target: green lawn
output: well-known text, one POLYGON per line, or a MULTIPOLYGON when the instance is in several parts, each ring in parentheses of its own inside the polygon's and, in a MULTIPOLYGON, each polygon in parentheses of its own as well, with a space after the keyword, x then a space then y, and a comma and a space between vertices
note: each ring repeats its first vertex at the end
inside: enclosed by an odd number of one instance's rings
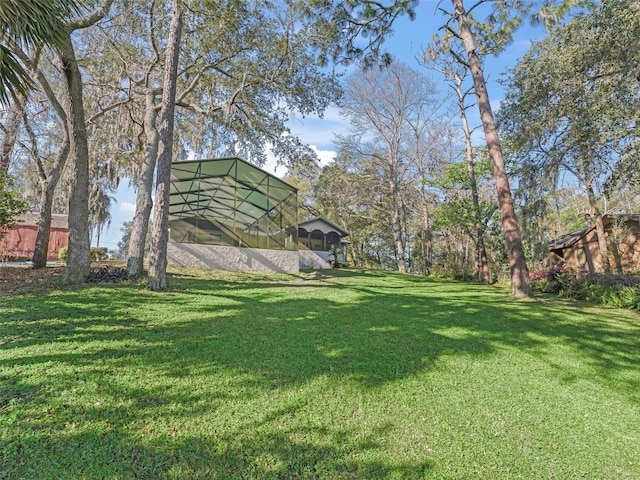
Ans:
POLYGON ((140 285, 107 285, 0 299, 0 479, 139 479, 143 478, 224 479, 418 479, 526 479, 640 479, 640 313, 554 301, 517 301, 498 288, 439 281, 391 273, 348 271, 273 276, 185 270, 171 278, 172 292, 154 294, 140 285))

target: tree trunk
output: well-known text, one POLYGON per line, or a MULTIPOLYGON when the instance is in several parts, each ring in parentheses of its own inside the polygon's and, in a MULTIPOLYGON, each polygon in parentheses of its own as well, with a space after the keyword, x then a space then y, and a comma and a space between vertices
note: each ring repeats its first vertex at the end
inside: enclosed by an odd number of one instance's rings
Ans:
POLYGON ((32 257, 32 265, 34 269, 45 268, 47 262, 49 241, 50 237, 50 229, 52 217, 53 195, 53 190, 46 184, 41 192, 40 199, 40 213, 38 223, 38 228, 33 256, 32 257))
POLYGON ((67 256, 67 263, 62 279, 64 284, 76 284, 83 283, 89 274, 90 264, 90 246, 88 197, 89 199, 89 156, 83 104, 82 83, 81 75, 76 59, 70 33, 68 33, 63 46, 60 50, 60 56, 65 83, 64 102, 69 127, 71 168, 73 173, 71 177, 68 221, 69 225, 69 242, 67 256))
POLYGON ((152 290, 165 290, 167 286, 166 278, 168 231, 168 220, 170 193, 170 178, 172 158, 176 86, 178 63, 182 26, 182 6, 180 0, 173 0, 172 17, 167 48, 165 71, 163 86, 163 96, 159 132, 159 150, 156 187, 154 219, 152 234, 152 242, 149 261, 149 272, 148 287, 152 290))
POLYGON ((491 160, 493 174, 496 185, 499 209, 501 215, 507 254, 509 262, 512 285, 512 294, 518 297, 529 297, 533 295, 531 281, 526 263, 514 207, 508 178, 487 90, 482 67, 476 48, 469 21, 463 5, 463 0, 452 0, 455 11, 455 16, 459 25, 459 33, 468 56, 469 67, 474 81, 474 86, 483 127, 491 160))
POLYGON ((143 263, 150 216, 153 203, 152 199, 153 179, 157 158, 159 137, 156 124, 158 114, 155 103, 155 94, 151 88, 146 92, 145 101, 144 129, 146 136, 145 155, 142 166, 136 199, 136 209, 132 224, 128 250, 127 269, 130 277, 140 277, 143 273, 143 263))
POLYGON ((432 236, 430 226, 430 220, 428 203, 423 191, 421 196, 422 208, 422 239, 421 243, 422 259, 422 275, 429 275, 432 264, 432 236))
POLYGON ((32 258, 32 265, 34 269, 42 268, 46 267, 52 215, 52 209, 55 189, 58 183, 69 153, 70 147, 70 143, 68 135, 67 135, 52 169, 47 178, 44 172, 44 166, 39 166, 40 174, 41 195, 40 206, 40 215, 34 251, 32 258))
POLYGON ((471 190, 472 202, 474 209, 474 217, 476 224, 476 258, 477 266, 474 270, 474 276, 477 276, 477 282, 481 279, 483 284, 490 284, 490 277, 484 241, 484 227, 480 210, 480 205, 478 193, 471 139, 471 132, 468 125, 463 99, 460 105, 461 113, 461 118, 465 135, 467 168, 471 190))
POLYGON ((20 101, 14 100, 9 110, 4 126, 4 132, 0 154, 0 174, 6 173, 8 171, 12 153, 16 142, 22 120, 22 118, 26 108, 26 100, 20 101))
MULTIPOLYGON (((587 192, 590 208, 590 214, 595 222, 596 232, 598 243, 598 248, 600 260, 600 264, 604 272, 605 273, 610 274, 612 270, 610 262, 602 215, 597 205, 597 201, 590 178, 586 182, 587 192)), ((599 272, 589 272, 592 273, 601 273, 599 272)))
POLYGON ((390 175, 389 184, 392 200, 391 221, 391 225, 398 265, 398 271, 405 274, 407 270, 405 258, 405 238, 401 211, 402 207, 402 196, 398 186, 396 169, 394 164, 394 160, 390 155, 389 164, 390 175))

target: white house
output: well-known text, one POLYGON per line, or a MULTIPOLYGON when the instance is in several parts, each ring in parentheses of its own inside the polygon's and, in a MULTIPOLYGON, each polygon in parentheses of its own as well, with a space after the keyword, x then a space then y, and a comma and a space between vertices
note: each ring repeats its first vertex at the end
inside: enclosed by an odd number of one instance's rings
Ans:
POLYGON ((344 263, 344 245, 350 242, 344 238, 350 234, 324 217, 318 216, 306 220, 298 224, 298 250, 299 254, 300 268, 332 268, 330 263, 333 249, 340 249, 339 260, 340 263, 344 263))

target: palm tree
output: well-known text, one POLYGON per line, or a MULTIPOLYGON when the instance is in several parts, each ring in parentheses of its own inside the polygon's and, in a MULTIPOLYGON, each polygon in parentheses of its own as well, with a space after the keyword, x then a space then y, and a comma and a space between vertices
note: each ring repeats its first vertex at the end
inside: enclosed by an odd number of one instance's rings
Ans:
POLYGON ((14 54, 14 46, 31 47, 45 45, 58 48, 64 40, 65 25, 64 20, 81 9, 79 0, 0 0, 0 105, 8 105, 11 98, 25 97, 32 83, 29 76, 14 54))

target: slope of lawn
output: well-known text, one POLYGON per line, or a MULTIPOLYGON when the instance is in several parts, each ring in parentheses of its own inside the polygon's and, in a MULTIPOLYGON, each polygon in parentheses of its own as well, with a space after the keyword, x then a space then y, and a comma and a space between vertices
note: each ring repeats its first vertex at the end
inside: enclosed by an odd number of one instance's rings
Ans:
POLYGON ((152 293, 140 285, 109 285, 0 298, 0 479, 139 479, 143 478, 226 479, 475 479, 479 478, 640 479, 640 314, 626 311, 563 303, 553 300, 515 301, 504 290, 381 272, 341 271, 274 276, 183 270, 172 276, 170 293, 152 293))

